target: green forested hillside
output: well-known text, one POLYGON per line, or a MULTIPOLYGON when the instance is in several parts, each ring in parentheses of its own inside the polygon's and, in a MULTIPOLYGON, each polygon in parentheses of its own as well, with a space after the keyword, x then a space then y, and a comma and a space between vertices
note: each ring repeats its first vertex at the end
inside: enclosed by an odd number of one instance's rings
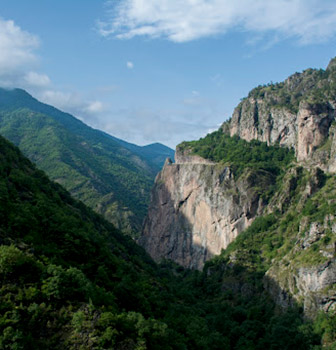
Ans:
MULTIPOLYGON (((110 136, 104 133, 89 127, 77 119, 52 107, 39 102, 21 89, 9 90, 0 89, 0 134, 14 142, 24 153, 53 179, 64 186, 71 194, 85 203, 117 226, 130 233, 135 234, 140 230, 143 218, 146 212, 150 189, 154 178, 161 166, 142 155, 124 147, 110 136)), ((153 157, 158 156, 155 149, 153 157)))
POLYGON ((314 328, 309 322, 304 323, 299 310, 294 308, 285 313, 276 307, 264 291, 258 271, 250 270, 238 263, 234 266, 222 264, 212 270, 210 266, 203 273, 196 271, 186 271, 169 263, 158 266, 129 238, 124 236, 108 222, 81 203, 75 200, 59 185, 50 181, 42 171, 36 169, 16 148, 0 137, 0 349, 203 349, 319 349, 321 328, 314 328), (238 280, 244 271, 246 279, 242 282, 238 280))

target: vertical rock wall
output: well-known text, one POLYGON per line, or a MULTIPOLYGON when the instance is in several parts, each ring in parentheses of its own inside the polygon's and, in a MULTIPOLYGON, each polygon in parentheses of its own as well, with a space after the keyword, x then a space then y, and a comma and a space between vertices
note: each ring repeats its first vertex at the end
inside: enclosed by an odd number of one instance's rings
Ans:
MULTIPOLYGON (((197 159, 188 158, 189 163, 182 163, 174 164, 167 162, 157 177, 152 192, 152 197, 147 218, 144 225, 143 234, 139 242, 157 262, 165 257, 189 268, 201 269, 205 261, 217 254, 236 238, 238 234, 249 226, 256 216, 260 214, 264 206, 259 194, 254 190, 256 182, 265 186, 271 183, 270 175, 265 173, 256 174, 250 171, 245 173, 236 181, 229 167, 217 164, 200 164, 197 159)), ((182 159, 178 154, 177 159, 182 159)))

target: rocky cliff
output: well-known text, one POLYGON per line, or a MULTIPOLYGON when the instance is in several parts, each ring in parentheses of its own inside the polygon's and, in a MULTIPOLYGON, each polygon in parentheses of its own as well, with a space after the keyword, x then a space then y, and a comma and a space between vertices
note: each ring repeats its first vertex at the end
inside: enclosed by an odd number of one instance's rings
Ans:
POLYGON ((333 59, 326 71, 318 71, 309 69, 300 74, 297 73, 288 78, 285 82, 267 86, 259 87, 251 91, 248 97, 243 100, 236 108, 229 122, 225 122, 222 126, 222 130, 232 136, 236 135, 248 141, 255 139, 272 144, 276 144, 295 149, 297 160, 312 166, 318 166, 327 171, 336 171, 335 154, 335 127, 334 123, 336 114, 336 96, 335 91, 336 73, 333 59))
POLYGON ((225 122, 215 136, 209 135, 204 139, 183 144, 177 147, 175 164, 167 162, 156 180, 148 213, 140 242, 155 260, 170 259, 186 267, 201 269, 205 262, 225 249, 244 231, 250 239, 249 232, 257 232, 257 236, 250 241, 241 240, 224 254, 231 264, 243 261, 244 268, 261 270, 265 272, 264 285, 278 303, 284 307, 297 303, 302 304, 307 314, 314 314, 317 310, 332 311, 336 306, 335 229, 336 195, 332 173, 336 172, 336 138, 335 134, 336 100, 336 62, 334 58, 325 71, 308 69, 302 73, 296 73, 284 82, 257 87, 238 105, 229 121, 225 122), (267 161, 267 154, 276 146, 295 151, 295 160, 290 164, 284 163, 274 170, 271 165, 285 156, 275 148, 275 156, 267 161), (248 230, 256 218, 271 214, 274 220, 271 228, 266 225, 248 230), (252 247, 241 247, 249 241, 252 247))
MULTIPOLYGON (((194 159, 189 158, 187 163, 175 163, 167 162, 157 177, 152 192, 151 204, 144 226, 143 233, 140 243, 151 255, 157 261, 166 258, 173 260, 186 267, 201 269, 205 261, 218 254, 224 249, 236 238, 239 233, 248 227, 256 216, 260 214, 265 206, 258 188, 262 187, 267 188, 273 182, 273 177, 268 173, 248 170, 236 181, 230 167, 221 164, 201 163, 196 156, 194 159)), ((181 156, 177 153, 177 160, 182 160, 181 156)))

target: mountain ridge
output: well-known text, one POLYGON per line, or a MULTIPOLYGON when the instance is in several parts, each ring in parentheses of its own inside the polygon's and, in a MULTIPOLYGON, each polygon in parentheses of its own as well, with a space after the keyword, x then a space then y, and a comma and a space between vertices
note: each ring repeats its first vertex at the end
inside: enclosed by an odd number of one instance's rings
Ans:
POLYGON ((150 188, 159 167, 150 157, 135 153, 116 142, 112 136, 88 126, 71 115, 60 111, 53 107, 39 102, 22 89, 11 90, 0 89, 0 133, 12 141, 22 149, 25 154, 29 157, 54 180, 58 181, 64 186, 77 198, 82 200, 92 208, 112 222, 118 227, 133 235, 137 235, 140 230, 147 206, 150 188))
POLYGON ((68 192, 58 184, 50 181, 43 171, 39 170, 14 146, 0 136, 0 348, 7 349, 44 350, 75 349, 121 349, 175 350, 188 349, 240 350, 245 343, 249 348, 283 350, 285 345, 290 349, 306 350, 310 346, 320 350, 320 340, 325 330, 324 318, 314 327, 311 322, 304 321, 298 309, 280 312, 256 282, 256 275, 245 270, 244 291, 237 291, 233 283, 238 271, 227 271, 227 278, 231 278, 232 293, 223 289, 222 279, 213 268, 203 273, 185 270, 179 266, 167 263, 158 266, 149 257, 131 238, 124 235, 111 224, 80 202, 72 198, 68 192))
POLYGON ((187 267, 202 269, 216 261, 214 269, 226 269, 228 265, 238 264, 259 272, 264 276, 265 286, 279 305, 289 307, 295 302, 302 306, 306 315, 314 318, 321 311, 334 315, 336 308, 336 286, 335 249, 336 235, 334 178, 336 142, 335 132, 336 112, 336 73, 333 62, 326 71, 309 69, 291 76, 284 82, 255 88, 236 108, 231 119, 223 124, 219 130, 197 141, 185 142, 176 147, 176 164, 166 163, 154 186, 150 208, 140 242, 156 261, 165 258, 172 259, 187 267), (290 152, 294 153, 292 158, 285 158, 290 152), (218 258, 209 253, 216 251, 218 258), (247 181, 247 186, 242 186, 243 181, 247 181))

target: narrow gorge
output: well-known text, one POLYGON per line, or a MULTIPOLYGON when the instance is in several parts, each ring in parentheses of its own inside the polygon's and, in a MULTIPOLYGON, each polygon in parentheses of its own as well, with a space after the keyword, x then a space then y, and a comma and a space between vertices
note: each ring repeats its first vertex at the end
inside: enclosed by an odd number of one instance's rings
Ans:
POLYGON ((286 307, 295 303, 303 304, 306 314, 316 314, 317 310, 331 311, 336 309, 336 275, 335 254, 336 240, 335 197, 336 145, 335 127, 336 105, 336 60, 332 59, 326 70, 308 69, 301 73, 296 73, 283 82, 255 88, 235 109, 231 119, 225 122, 218 131, 198 141, 185 142, 176 147, 175 163, 168 159, 155 181, 148 213, 139 242, 156 261, 168 259, 188 268, 201 270, 212 257, 223 255, 231 265, 238 260, 249 260, 254 253, 244 252, 236 241, 241 233, 247 235, 255 229, 254 220, 272 217, 273 222, 256 233, 252 244, 259 255, 265 272, 264 285, 279 305, 286 307), (261 234, 265 240, 255 244, 261 234), (286 158, 285 153, 294 155, 286 158), (238 148, 242 151, 235 156, 238 148))

